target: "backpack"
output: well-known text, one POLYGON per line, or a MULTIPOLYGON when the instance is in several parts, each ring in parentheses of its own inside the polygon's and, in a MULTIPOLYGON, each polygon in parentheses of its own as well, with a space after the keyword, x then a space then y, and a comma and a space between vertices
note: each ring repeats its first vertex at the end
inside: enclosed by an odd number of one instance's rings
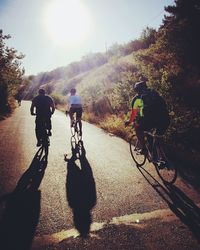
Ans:
POLYGON ((141 99, 143 100, 144 105, 143 109, 143 113, 145 120, 150 121, 151 121, 152 124, 155 124, 155 127, 158 128, 163 134, 169 125, 170 121, 169 114, 165 100, 154 90, 148 89, 146 92, 141 95, 141 99))

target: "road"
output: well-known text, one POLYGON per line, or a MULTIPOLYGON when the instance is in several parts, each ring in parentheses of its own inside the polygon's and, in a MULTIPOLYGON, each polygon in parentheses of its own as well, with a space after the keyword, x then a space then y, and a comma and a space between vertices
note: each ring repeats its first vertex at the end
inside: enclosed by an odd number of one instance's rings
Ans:
POLYGON ((0 248, 20 250, 31 249, 47 250, 70 249, 175 249, 200 249, 200 193, 179 177, 172 187, 164 186, 157 175, 153 166, 148 163, 143 168, 137 169, 130 155, 128 143, 121 139, 107 133, 91 124, 83 122, 83 141, 86 154, 82 162, 73 159, 70 142, 71 134, 69 126, 69 120, 61 111, 56 111, 52 118, 52 132, 47 163, 40 155, 41 151, 37 153, 36 141, 34 130, 34 118, 29 114, 30 102, 24 100, 21 106, 16 109, 13 115, 0 123, 0 248), (63 161, 66 153, 71 160, 67 162, 63 161))

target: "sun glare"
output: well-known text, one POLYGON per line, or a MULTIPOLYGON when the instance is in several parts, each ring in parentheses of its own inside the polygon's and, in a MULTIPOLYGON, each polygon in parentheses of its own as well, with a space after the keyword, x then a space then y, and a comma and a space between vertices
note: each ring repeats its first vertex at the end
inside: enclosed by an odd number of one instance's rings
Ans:
POLYGON ((90 15, 85 5, 79 0, 55 0, 50 2, 46 10, 45 17, 45 25, 47 30, 51 37, 57 44, 62 45, 66 45, 66 46, 75 44, 80 43, 88 37, 91 30, 91 24, 92 24, 90 15))

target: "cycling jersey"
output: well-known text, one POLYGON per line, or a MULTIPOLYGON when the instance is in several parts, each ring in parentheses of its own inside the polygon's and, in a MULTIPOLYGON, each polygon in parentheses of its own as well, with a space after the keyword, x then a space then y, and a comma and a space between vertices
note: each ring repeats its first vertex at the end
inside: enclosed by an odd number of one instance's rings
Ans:
POLYGON ((136 95, 133 99, 131 105, 132 110, 131 111, 131 115, 129 121, 132 122, 138 117, 142 117, 144 116, 143 113, 144 104, 142 99, 138 96, 140 95, 136 95))
POLYGON ((79 108, 82 107, 81 100, 80 96, 76 95, 70 95, 68 99, 68 101, 70 105, 70 107, 75 107, 79 108))
POLYGON ((52 114, 52 110, 54 112, 55 107, 54 106, 54 102, 52 98, 50 96, 46 95, 39 95, 35 97, 32 101, 32 108, 31 106, 32 112, 34 107, 36 108, 36 115, 39 116, 50 116, 52 114))

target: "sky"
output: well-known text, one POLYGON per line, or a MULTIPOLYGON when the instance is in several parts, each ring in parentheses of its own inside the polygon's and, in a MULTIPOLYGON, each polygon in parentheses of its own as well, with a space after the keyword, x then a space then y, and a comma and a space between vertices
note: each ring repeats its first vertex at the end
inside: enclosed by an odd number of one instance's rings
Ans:
POLYGON ((22 66, 25 70, 25 75, 34 75, 39 73, 53 70, 59 67, 66 66, 72 62, 81 60, 82 57, 90 53, 104 52, 115 43, 122 44, 127 43, 139 37, 143 29, 147 27, 158 28, 161 24, 165 13, 164 6, 173 5, 174 0, 0 0, 0 29, 2 29, 4 35, 10 34, 11 38, 6 41, 6 45, 15 49, 26 56, 22 61, 22 66))

